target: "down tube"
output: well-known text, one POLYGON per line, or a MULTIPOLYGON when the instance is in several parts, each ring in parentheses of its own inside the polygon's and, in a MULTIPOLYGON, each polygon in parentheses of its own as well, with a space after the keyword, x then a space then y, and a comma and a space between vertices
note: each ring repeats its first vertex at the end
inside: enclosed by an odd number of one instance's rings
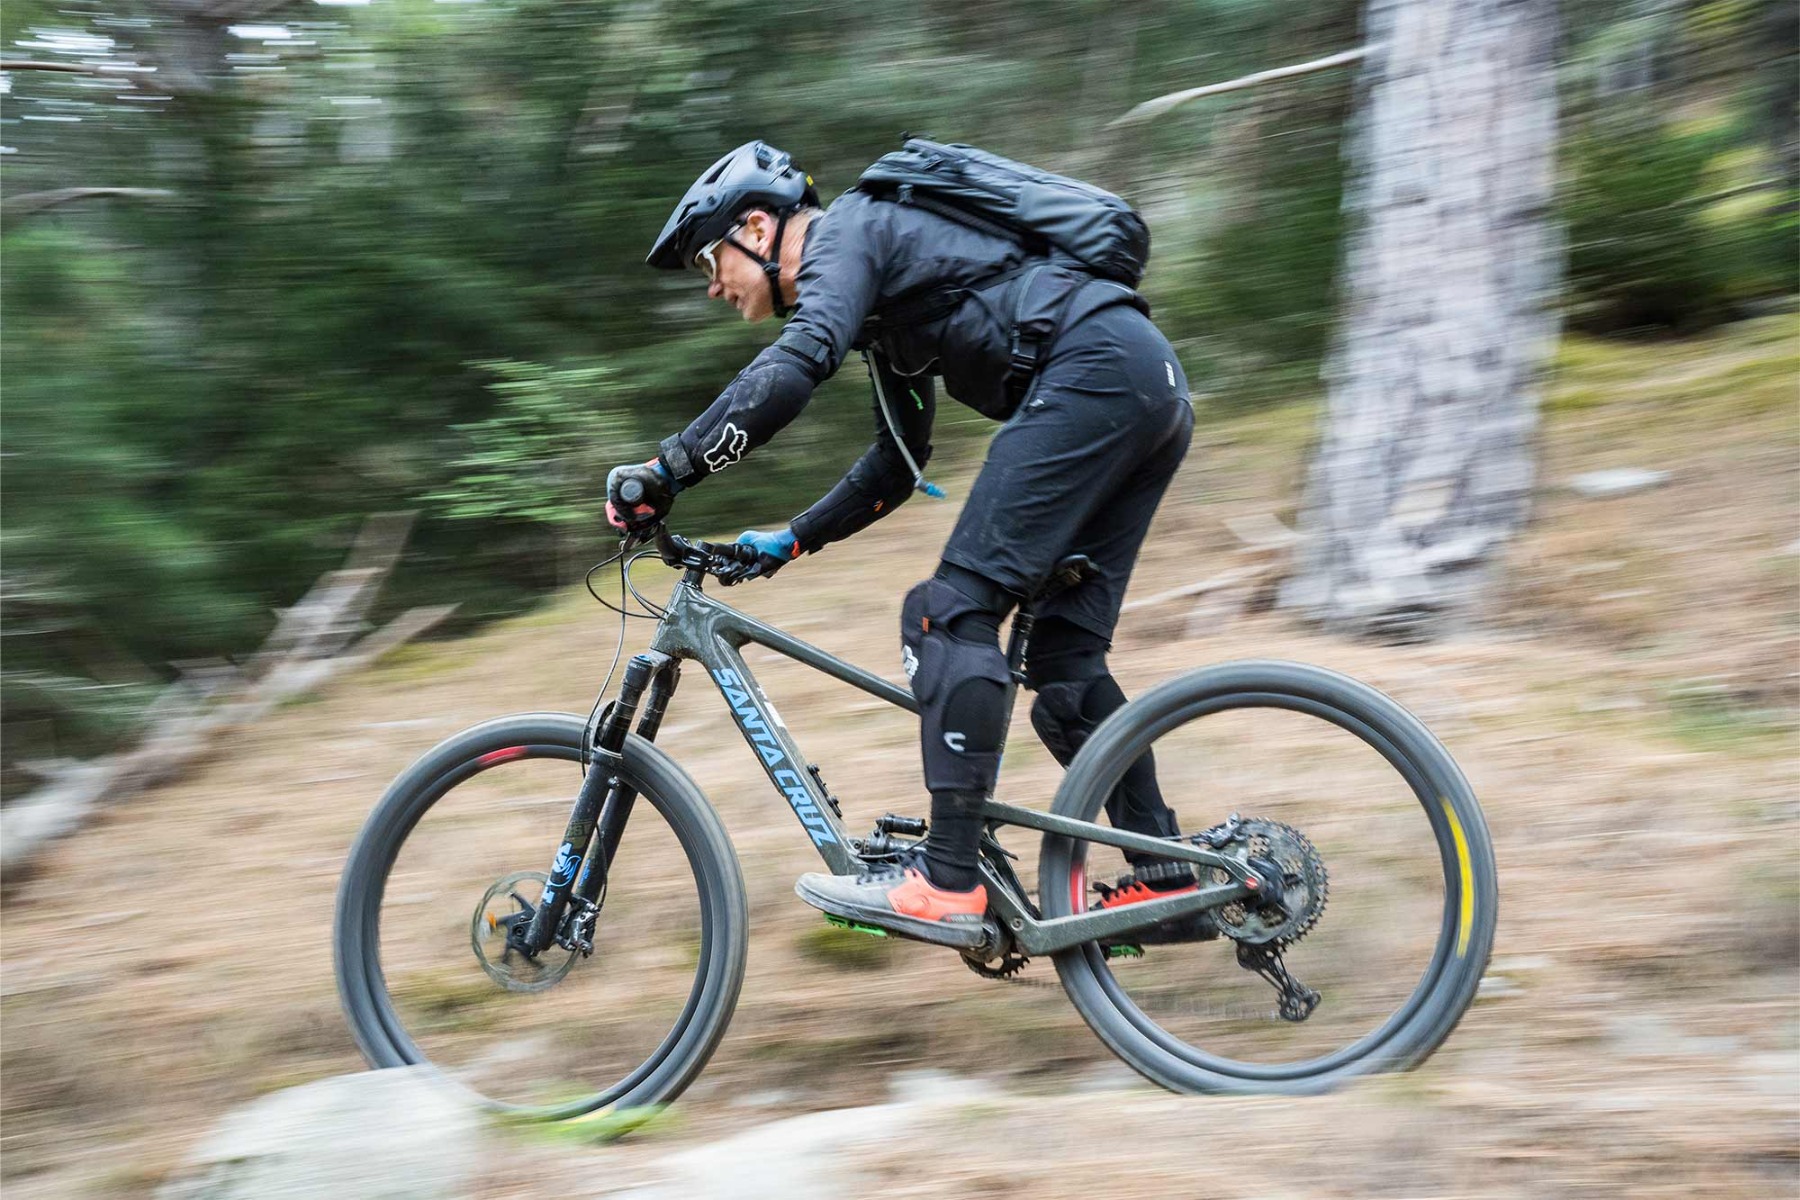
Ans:
POLYGON ((847 845, 844 827, 835 815, 822 788, 808 770, 795 741, 756 682, 737 649, 721 641, 713 641, 704 662, 715 684, 719 687, 741 731, 777 790, 790 806, 830 870, 836 874, 852 874, 862 865, 847 845))

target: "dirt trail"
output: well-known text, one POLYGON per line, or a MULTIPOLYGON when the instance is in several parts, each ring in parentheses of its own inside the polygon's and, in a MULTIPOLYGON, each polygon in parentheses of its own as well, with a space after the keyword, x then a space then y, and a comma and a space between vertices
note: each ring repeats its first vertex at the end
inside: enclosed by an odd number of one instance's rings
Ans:
MULTIPOLYGON (((1131 1086, 1054 987, 991 984, 923 948, 879 945, 867 955, 820 950, 817 917, 791 896, 792 878, 817 863, 713 698, 692 680, 661 735, 723 814, 745 868, 752 910, 750 973, 731 1033, 670 1130, 610 1150, 549 1149, 494 1168, 490 1194, 530 1196, 559 1182, 624 1186, 669 1147, 789 1113, 881 1099, 894 1069, 932 1067, 996 1078, 1017 1098, 946 1110, 937 1137, 867 1154, 860 1169, 904 1195, 1450 1195, 1791 1194, 1800 1182, 1800 886, 1794 849, 1800 826, 1800 614, 1795 611, 1800 458, 1794 391, 1797 320, 1781 316, 1699 343, 1573 349, 1548 407, 1539 517, 1517 547, 1498 625, 1479 635, 1426 647, 1365 647, 1311 635, 1271 615, 1191 621, 1185 604, 1132 614, 1114 651, 1115 669, 1130 693, 1208 661, 1267 656, 1316 661, 1370 681, 1419 713, 1455 753, 1483 801, 1496 843, 1503 899, 1490 991, 1425 1070, 1316 1099, 1189 1100, 1131 1086), (1667 486, 1614 500, 1579 500, 1556 486, 1574 472, 1618 465, 1671 470, 1667 486)), ((347 845, 385 782, 439 737, 490 715, 529 709, 585 710, 612 654, 611 617, 577 594, 470 640, 425 648, 268 719, 195 778, 136 800, 52 852, 3 912, 4 1179, 9 1197, 135 1194, 150 1190, 212 1119, 245 1097, 358 1066, 331 987, 332 894, 347 845)), ((730 599, 802 637, 897 677, 894 624, 904 586, 928 573, 956 507, 919 500, 878 529, 730 599)), ((1298 407, 1203 427, 1133 585, 1142 596, 1224 569, 1234 544, 1220 517, 1291 509, 1311 422, 1298 407)), ((855 693, 772 661, 762 681, 861 829, 882 811, 918 811, 913 728, 855 693)), ((1003 795, 1044 804, 1056 777, 1019 712, 1003 795)))

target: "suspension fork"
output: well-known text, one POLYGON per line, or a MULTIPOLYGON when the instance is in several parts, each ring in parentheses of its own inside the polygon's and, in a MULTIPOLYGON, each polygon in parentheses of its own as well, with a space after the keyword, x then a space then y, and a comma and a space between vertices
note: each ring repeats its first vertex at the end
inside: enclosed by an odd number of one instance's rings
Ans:
POLYGON ((635 656, 628 664, 618 698, 609 706, 595 738, 594 753, 583 780, 538 906, 519 939, 519 948, 531 956, 549 947, 556 937, 579 873, 580 881, 574 891, 590 906, 598 894, 636 794, 614 767, 621 759, 625 739, 646 688, 653 681, 639 735, 653 738, 674 689, 675 663, 667 656, 653 651, 635 656), (600 855, 588 854, 597 828, 602 830, 600 855))
MULTIPOLYGON (((596 901, 603 885, 635 803, 637 792, 619 779, 614 779, 598 818, 596 844, 598 852, 591 854, 576 889, 576 895, 589 904, 596 901)), ((679 660, 657 652, 650 652, 639 657, 651 660, 651 678, 648 695, 636 731, 638 736, 649 741, 654 740, 679 680, 679 660)), ((622 748, 623 733, 619 739, 622 748)))

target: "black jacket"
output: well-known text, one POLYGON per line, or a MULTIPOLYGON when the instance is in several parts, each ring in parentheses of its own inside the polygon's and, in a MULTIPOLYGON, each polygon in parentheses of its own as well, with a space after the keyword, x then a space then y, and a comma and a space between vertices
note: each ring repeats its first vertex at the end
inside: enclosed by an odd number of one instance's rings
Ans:
MULTIPOLYGON (((683 488, 738 461, 797 417, 817 386, 836 372, 849 350, 867 350, 908 450, 921 467, 928 458, 936 397, 932 376, 942 376, 951 397, 996 420, 1008 418, 1018 402, 1005 384, 1010 359, 1014 293, 1021 278, 1043 260, 1030 259, 1018 244, 912 207, 851 191, 808 225, 794 313, 775 343, 760 353, 687 429, 663 442, 660 457, 683 488)), ((877 406, 875 441, 834 489, 791 523, 800 547, 809 553, 858 531, 908 498, 915 483, 877 406)), ((1059 333, 1106 304, 1141 301, 1124 286, 1095 279, 1075 292, 1058 326, 1059 333)))

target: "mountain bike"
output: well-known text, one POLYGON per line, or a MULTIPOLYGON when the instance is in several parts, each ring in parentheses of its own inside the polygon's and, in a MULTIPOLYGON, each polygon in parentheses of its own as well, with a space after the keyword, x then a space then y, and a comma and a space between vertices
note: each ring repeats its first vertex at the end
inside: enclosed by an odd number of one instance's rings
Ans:
MULTIPOLYGON (((1493 851, 1477 800, 1450 755, 1413 715, 1376 690, 1330 670, 1288 661, 1241 661, 1195 670, 1150 689, 1105 720, 1066 768, 1048 811, 987 798, 980 870, 991 903, 981 946, 956 952, 981 976, 1010 980, 1033 958, 1049 956, 1068 999, 1108 1049, 1150 1080, 1177 1092, 1312 1093, 1364 1074, 1414 1067, 1446 1039, 1472 1001, 1492 946, 1498 899, 1493 851), (1099 822, 1108 796, 1146 755, 1188 834, 1156 839, 1099 822), (1126 851, 1188 866, 1198 887, 1129 904, 1097 905, 1126 851), (1040 836, 1034 890, 1002 835, 1040 836)), ((447 738, 399 775, 354 842, 339 890, 335 927, 336 972, 343 1006, 360 1049, 373 1067, 428 1064, 493 1107, 532 1118, 558 1119, 670 1101, 694 1081, 726 1033, 745 973, 749 906, 737 855, 716 810, 658 739, 686 662, 704 669, 780 798, 831 872, 848 874, 907 852, 927 833, 923 819, 888 813, 866 837, 851 836, 841 806, 757 682, 743 651, 760 646, 913 714, 911 692, 724 604, 702 586, 743 577, 749 548, 688 540, 659 525, 647 547, 628 541, 620 554, 621 614, 627 587, 657 625, 649 649, 628 660, 617 695, 588 714, 533 713, 497 718, 447 738), (630 581, 631 563, 650 554, 682 572, 665 607, 651 604, 630 581)), ((1017 696, 1037 602, 1092 572, 1086 559, 1070 558, 1013 615, 1007 652, 1017 696)))

